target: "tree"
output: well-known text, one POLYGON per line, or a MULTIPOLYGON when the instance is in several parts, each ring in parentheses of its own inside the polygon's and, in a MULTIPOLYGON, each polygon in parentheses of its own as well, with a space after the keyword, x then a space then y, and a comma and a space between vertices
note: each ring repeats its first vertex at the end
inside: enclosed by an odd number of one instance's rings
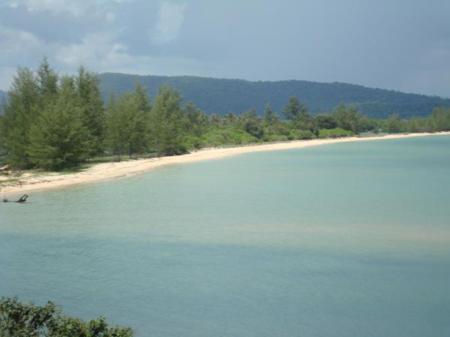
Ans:
POLYGON ((185 128, 187 133, 197 137, 199 137, 205 132, 208 125, 208 119, 207 115, 203 112, 191 102, 188 102, 184 108, 184 113, 183 113, 186 118, 185 128))
POLYGON ((121 156, 127 152, 127 145, 126 141, 127 137, 127 130, 125 126, 127 122, 127 116, 124 112, 124 110, 120 108, 114 96, 111 96, 106 111, 106 130, 105 141, 106 147, 110 150, 112 154, 119 156, 119 161, 121 158, 121 156))
POLYGON ((398 114, 391 114, 388 118, 385 123, 385 128, 387 132, 393 133, 397 133, 403 131, 403 127, 402 122, 398 114))
POLYGON ((255 109, 252 109, 242 114, 241 118, 243 129, 249 134, 258 139, 262 139, 264 135, 264 130, 261 124, 261 120, 258 117, 255 109))
POLYGON ((355 133, 358 133, 363 130, 363 116, 358 110, 356 106, 350 106, 348 107, 342 104, 337 107, 337 108, 332 115, 336 121, 338 127, 347 130, 351 131, 355 133))
POLYGON ((90 156, 101 154, 103 151, 105 128, 104 104, 101 95, 98 78, 93 74, 81 67, 75 80, 75 84, 81 112, 82 122, 87 131, 88 152, 90 156))
POLYGON ((39 88, 39 92, 41 101, 41 106, 44 106, 50 100, 54 99, 58 92, 58 76, 55 72, 50 66, 48 62, 47 58, 44 58, 39 67, 37 73, 37 81, 39 88))
POLYGON ((3 146, 5 149, 7 162, 12 166, 16 168, 27 168, 31 165, 27 151, 27 149, 30 143, 29 136, 30 129, 37 118, 41 105, 40 92, 40 87, 32 71, 26 68, 19 69, 13 80, 12 85, 5 108, 5 113, 1 132, 3 140, 3 146))
POLYGON ((149 130, 150 104, 147 96, 142 87, 138 85, 133 93, 124 94, 118 101, 111 100, 107 110, 106 124, 107 128, 106 143, 111 152, 119 156, 126 154, 131 157, 134 154, 144 153, 148 149, 149 141, 149 130))
POLYGON ((48 302, 43 306, 38 306, 31 304, 20 303, 17 299, 0 299, 0 336, 5 337, 132 337, 133 333, 130 328, 122 327, 110 327, 104 318, 102 317, 86 322, 82 320, 63 315, 61 310, 55 306, 52 302, 48 302))
POLYGON ((264 123, 266 127, 272 126, 279 123, 279 120, 277 114, 275 113, 270 105, 271 104, 266 104, 264 111, 264 118, 263 116, 264 123))
POLYGON ((175 155, 184 153, 187 151, 186 147, 183 143, 184 132, 183 128, 184 122, 184 117, 183 112, 180 106, 181 102, 181 97, 178 92, 169 87, 165 86, 160 88, 159 92, 155 99, 151 112, 151 133, 152 145, 159 155, 175 155))
POLYGON ((317 127, 320 129, 333 129, 337 128, 337 123, 334 117, 329 115, 320 115, 315 118, 317 127))
POLYGON ((449 131, 450 129, 450 108, 438 107, 433 110, 430 120, 433 131, 449 131))
POLYGON ((290 98, 288 103, 285 107, 283 111, 285 116, 287 120, 291 121, 292 125, 297 129, 304 130, 314 130, 314 122, 308 112, 307 108, 304 104, 300 103, 297 97, 294 96, 290 98))
POLYGON ((53 170, 59 170, 77 165, 86 159, 88 155, 88 150, 87 131, 82 122, 81 116, 82 110, 78 104, 74 84, 72 78, 67 77, 62 79, 60 93, 55 101, 47 103, 39 117, 31 127, 29 136, 30 142, 27 151, 31 163, 38 167, 53 170))

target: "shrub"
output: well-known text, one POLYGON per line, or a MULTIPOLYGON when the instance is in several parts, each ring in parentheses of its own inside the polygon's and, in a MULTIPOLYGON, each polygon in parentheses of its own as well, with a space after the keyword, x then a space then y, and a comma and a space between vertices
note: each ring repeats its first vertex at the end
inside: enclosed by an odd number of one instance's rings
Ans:
POLYGON ((118 327, 109 327, 105 319, 102 317, 86 322, 79 319, 66 316, 51 302, 43 306, 38 306, 31 304, 20 303, 16 298, 8 299, 0 299, 0 336, 5 337, 132 337, 133 333, 130 328, 118 327))

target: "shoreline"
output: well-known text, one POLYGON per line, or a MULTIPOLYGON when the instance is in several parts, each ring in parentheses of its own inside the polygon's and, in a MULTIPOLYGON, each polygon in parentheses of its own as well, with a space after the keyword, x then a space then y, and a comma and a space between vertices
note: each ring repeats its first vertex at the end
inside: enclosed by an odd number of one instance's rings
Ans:
POLYGON ((112 162, 96 164, 82 171, 73 173, 59 173, 55 172, 31 173, 27 172, 23 176, 18 178, 18 182, 0 187, 1 198, 6 198, 33 191, 40 191, 67 187, 133 176, 139 174, 164 166, 178 164, 190 163, 207 160, 220 159, 241 154, 306 148, 311 147, 331 144, 409 138, 428 136, 450 135, 450 132, 434 133, 396 134, 391 134, 379 136, 355 137, 349 137, 330 139, 296 140, 296 141, 272 143, 254 144, 233 147, 215 148, 206 148, 188 154, 147 159, 128 160, 120 162, 112 162))

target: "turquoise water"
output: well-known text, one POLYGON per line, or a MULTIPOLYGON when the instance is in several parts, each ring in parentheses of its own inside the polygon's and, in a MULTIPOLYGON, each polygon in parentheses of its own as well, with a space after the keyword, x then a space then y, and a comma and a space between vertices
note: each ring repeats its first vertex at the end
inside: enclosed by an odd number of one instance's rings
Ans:
POLYGON ((422 138, 339 144, 299 150, 248 154, 226 159, 161 168, 144 175, 105 183, 34 194, 26 205, 0 204, 0 296, 18 296, 23 300, 43 303, 49 299, 61 305, 67 313, 85 318, 104 315, 112 322, 133 327, 137 336, 194 337, 228 336, 233 337, 359 337, 363 336, 404 337, 450 337, 450 137, 438 136, 422 138))

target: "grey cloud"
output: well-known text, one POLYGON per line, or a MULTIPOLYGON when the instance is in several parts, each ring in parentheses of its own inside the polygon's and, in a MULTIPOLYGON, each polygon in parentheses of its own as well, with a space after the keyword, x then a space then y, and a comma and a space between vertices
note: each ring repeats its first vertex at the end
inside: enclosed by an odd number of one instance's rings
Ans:
MULTIPOLYGON (((34 65, 32 58, 40 59, 45 52, 61 71, 73 71, 78 63, 82 62, 96 71, 114 71, 165 74, 189 74, 258 80, 301 79, 321 81, 339 81, 414 92, 450 96, 450 24, 448 20, 450 2, 443 0, 420 1, 416 0, 379 1, 359 0, 279 0, 214 1, 208 0, 140 0, 118 1, 21 0, 16 7, 0 6, 0 24, 24 39, 27 31, 39 41, 35 46, 25 46, 19 51, 11 38, 0 40, 2 49, 16 50, 0 57, 0 67, 7 69, 17 65, 34 65), (63 3, 77 4, 77 7, 64 8, 63 3), (23 57, 21 53, 28 52, 29 56, 23 57)), ((1 83, 8 82, 3 77, 1 83)))

